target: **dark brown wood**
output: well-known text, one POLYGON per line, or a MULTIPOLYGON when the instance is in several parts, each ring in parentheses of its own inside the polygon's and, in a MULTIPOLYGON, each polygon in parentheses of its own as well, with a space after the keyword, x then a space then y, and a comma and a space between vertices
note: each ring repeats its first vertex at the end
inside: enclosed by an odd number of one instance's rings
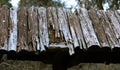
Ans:
POLYGON ((21 7, 18 11, 18 39, 17 50, 19 51, 23 49, 26 50, 28 50, 28 45, 27 38, 28 40, 28 35, 27 31, 29 30, 27 30, 28 28, 27 24, 28 26, 27 21, 27 11, 25 7, 21 7))
POLYGON ((9 30, 9 16, 10 18, 9 13, 9 8, 8 7, 4 5, 1 9, 0 7, 0 48, 3 49, 7 50, 8 49, 7 44, 8 46, 8 40, 9 32, 8 28, 9 30))

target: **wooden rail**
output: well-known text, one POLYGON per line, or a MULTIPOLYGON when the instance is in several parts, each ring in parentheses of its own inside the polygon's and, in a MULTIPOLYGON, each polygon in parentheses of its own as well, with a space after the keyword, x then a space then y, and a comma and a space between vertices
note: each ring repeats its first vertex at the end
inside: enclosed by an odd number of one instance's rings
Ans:
POLYGON ((101 47, 110 47, 108 48, 120 47, 120 10, 113 11, 111 10, 107 11, 99 10, 98 11, 94 10, 87 10, 84 8, 76 9, 75 13, 74 11, 73 13, 70 9, 66 9, 58 7, 59 8, 51 7, 46 8, 44 7, 31 7, 28 9, 27 9, 24 7, 19 8, 18 10, 14 8, 9 8, 6 6, 2 6, 4 7, 0 8, 0 49, 9 50, 7 51, 12 50, 17 51, 17 52, 21 50, 34 51, 41 51, 45 50, 45 47, 52 48, 58 47, 63 48, 64 48, 68 47, 70 55, 72 55, 74 52, 74 48, 78 47, 81 49, 86 49, 93 45, 97 45, 101 47))

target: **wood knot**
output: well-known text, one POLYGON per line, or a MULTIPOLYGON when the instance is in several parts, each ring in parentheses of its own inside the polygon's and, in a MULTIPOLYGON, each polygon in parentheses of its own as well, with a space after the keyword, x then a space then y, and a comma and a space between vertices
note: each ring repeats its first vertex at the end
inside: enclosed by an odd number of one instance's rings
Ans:
POLYGON ((71 38, 70 40, 69 38, 68 43, 73 44, 74 44, 73 40, 71 38))

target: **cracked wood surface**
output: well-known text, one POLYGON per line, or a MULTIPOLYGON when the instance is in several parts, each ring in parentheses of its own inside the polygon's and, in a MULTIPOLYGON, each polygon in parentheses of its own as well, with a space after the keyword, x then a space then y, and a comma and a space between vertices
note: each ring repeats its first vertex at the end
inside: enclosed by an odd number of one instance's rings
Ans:
POLYGON ((28 49, 28 41, 27 38, 28 40, 28 35, 27 30, 28 32, 27 28, 28 30, 27 17, 27 11, 25 7, 23 7, 19 9, 18 12, 18 39, 17 50, 20 51, 22 49, 26 49, 24 50, 28 49))
POLYGON ((116 47, 120 47, 120 10, 116 10, 114 11, 110 10, 106 11, 100 10, 94 11, 96 10, 87 10, 84 8, 76 9, 75 12, 73 12, 69 9, 62 8, 48 7, 49 8, 41 7, 31 7, 27 9, 28 8, 23 7, 15 11, 14 9, 9 9, 8 7, 4 6, 1 8, 0 9, 0 49, 11 50, 19 51, 23 49, 26 50, 31 51, 35 51, 39 50, 40 51, 44 51, 45 49, 45 47, 52 48, 52 47, 69 48, 69 53, 72 55, 74 53, 74 49, 75 47, 79 47, 81 49, 86 49, 93 45, 97 45, 101 47, 108 47, 112 48, 116 47), (15 17, 15 13, 16 11, 17 17, 15 17))
POLYGON ((109 45, 106 37, 105 32, 103 28, 100 20, 98 16, 96 11, 94 10, 89 10, 89 15, 92 21, 96 34, 99 41, 102 47, 109 47, 109 45))
POLYGON ((3 49, 8 50, 8 46, 7 48, 8 44, 8 40, 9 32, 9 26, 8 28, 9 24, 9 19, 10 15, 9 17, 10 12, 9 14, 9 8, 6 6, 2 6, 4 7, 0 8, 0 48, 3 49))

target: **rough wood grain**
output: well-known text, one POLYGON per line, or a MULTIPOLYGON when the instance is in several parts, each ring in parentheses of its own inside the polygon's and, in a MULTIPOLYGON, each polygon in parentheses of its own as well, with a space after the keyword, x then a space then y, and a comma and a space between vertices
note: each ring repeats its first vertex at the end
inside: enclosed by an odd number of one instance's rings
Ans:
MULTIPOLYGON (((119 23, 120 25, 120 10, 116 10, 115 13, 116 16, 119 23)), ((120 43, 120 36, 119 34, 118 41, 119 39, 119 45, 120 43)))
POLYGON ((56 8, 52 7, 48 7, 47 10, 48 26, 49 35, 50 41, 50 45, 51 43, 55 43, 59 44, 60 42, 64 42, 64 39, 60 29, 59 28, 58 20, 56 19, 58 19, 57 16, 56 8))
POLYGON ((86 47, 83 37, 82 31, 80 25, 79 20, 76 14, 77 12, 77 11, 73 13, 71 12, 73 11, 68 11, 67 14, 68 12, 68 17, 71 31, 72 37, 74 42, 74 46, 79 46, 81 48, 79 49, 84 49, 86 47))
POLYGON ((16 51, 17 47, 17 20, 18 22, 17 17, 17 8, 13 7, 14 8, 10 8, 10 19, 9 24, 10 22, 9 27, 9 33, 10 33, 9 37, 8 50, 12 50, 16 51))
POLYGON ((89 17, 87 10, 85 8, 81 8, 79 12, 79 16, 80 22, 82 29, 83 34, 85 39, 85 41, 87 45, 87 47, 89 47, 93 45, 99 45, 100 46, 99 42, 93 27, 92 24, 92 22, 89 17))
POLYGON ((27 30, 27 26, 28 28, 27 23, 27 11, 25 7, 21 7, 18 11, 18 39, 17 50, 19 51, 23 49, 26 50, 28 50, 28 46, 27 39, 28 38, 27 35, 28 35, 27 30))
POLYGON ((0 10, 0 49, 10 50, 19 51, 23 49, 26 50, 31 51, 35 51, 39 50, 41 51, 45 50, 45 46, 49 48, 53 47, 57 48, 56 47, 64 48, 68 47, 70 55, 74 54, 74 47, 76 47, 80 46, 80 49, 86 49, 93 45, 98 45, 104 47, 108 46, 112 48, 116 47, 120 47, 120 10, 112 11, 106 11, 106 12, 101 10, 97 11, 93 10, 89 10, 89 11, 84 8, 77 9, 74 13, 69 9, 50 7, 47 8, 43 7, 33 7, 26 9, 25 7, 21 7, 17 12, 17 9, 13 8, 9 9, 7 6, 3 6, 0 10))
POLYGON ((99 17, 101 23, 104 29, 106 36, 106 37, 108 40, 109 44, 111 48, 118 47, 119 47, 119 44, 114 33, 112 28, 110 24, 110 22, 107 16, 104 11, 100 10, 101 11, 97 11, 97 13, 99 17))
POLYGON ((9 8, 6 6, 2 6, 4 7, 0 8, 0 48, 3 49, 7 50, 8 49, 7 45, 8 47, 8 34, 9 30, 8 32, 9 20, 9 16, 10 18, 9 13, 9 8))
POLYGON ((96 33, 99 41, 102 47, 109 47, 109 45, 104 31, 101 23, 96 11, 94 10, 89 10, 89 12, 88 12, 91 19, 96 33))
POLYGON ((114 16, 114 12, 109 10, 109 11, 106 12, 106 16, 107 14, 109 21, 110 19, 111 25, 114 31, 117 38, 117 40, 120 36, 120 25, 115 15, 114 16))
POLYGON ((74 47, 80 46, 78 42, 78 41, 75 28, 74 25, 76 25, 77 20, 78 21, 73 14, 72 11, 68 10, 67 12, 68 14, 68 18, 69 26, 72 38, 74 47))
POLYGON ((115 15, 119 23, 120 23, 120 19, 119 21, 120 17, 120 13, 117 12, 120 10, 113 11, 115 12, 115 15))
POLYGON ((58 12, 57 10, 58 14, 58 22, 60 30, 62 31, 67 45, 68 46, 70 55, 72 55, 74 53, 73 42, 70 32, 68 23, 67 20, 68 22, 66 12, 67 11, 63 8, 58 8, 58 12))
POLYGON ((28 10, 28 30, 27 28, 28 32, 28 41, 29 51, 33 51, 40 50, 39 47, 40 47, 39 43, 38 32, 38 22, 37 13, 37 9, 34 7, 30 7, 28 10))
POLYGON ((40 49, 41 51, 45 50, 44 46, 47 46, 48 48, 49 42, 48 30, 47 17, 46 12, 46 8, 42 7, 38 8, 38 16, 39 26, 38 30, 39 28, 39 33, 40 45, 40 49))

